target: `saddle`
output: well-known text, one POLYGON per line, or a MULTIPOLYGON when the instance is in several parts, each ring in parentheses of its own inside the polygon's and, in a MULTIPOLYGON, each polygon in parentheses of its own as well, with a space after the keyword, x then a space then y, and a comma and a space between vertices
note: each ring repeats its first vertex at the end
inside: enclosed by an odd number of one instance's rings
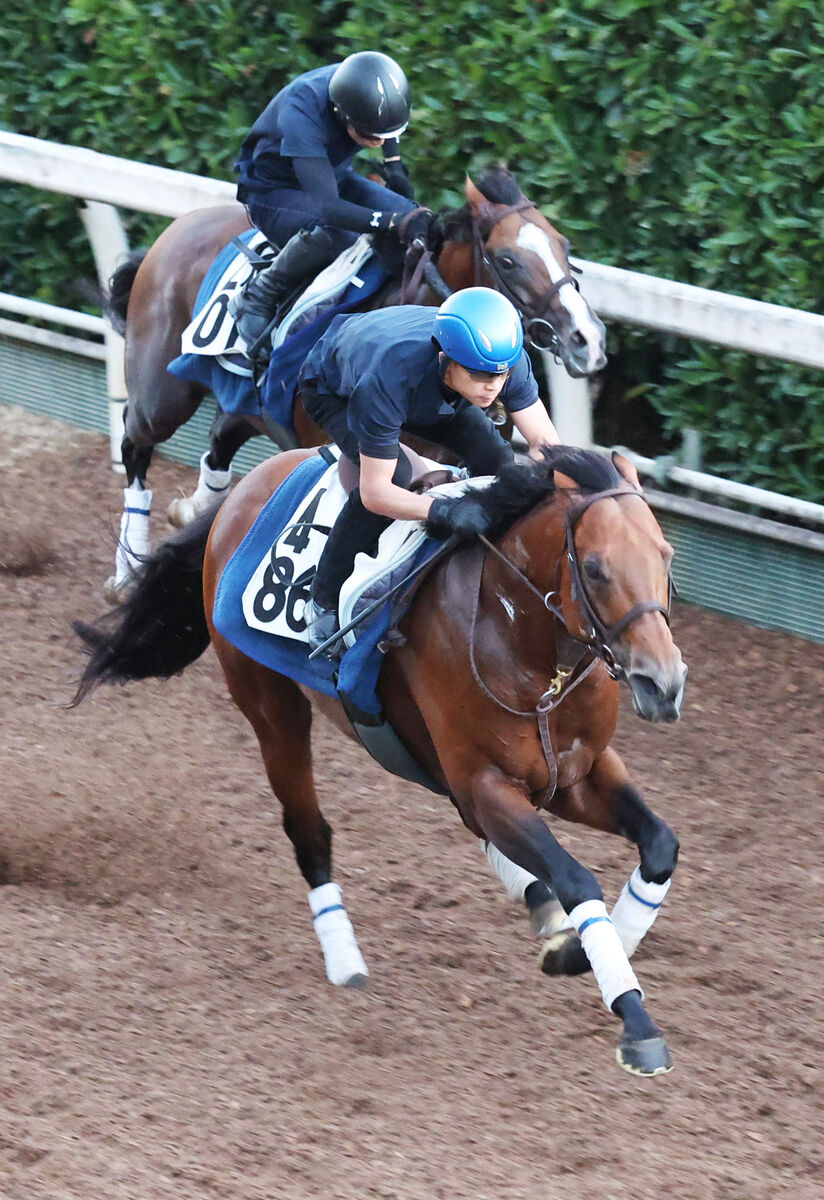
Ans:
MULTIPOLYGON (((412 477, 407 489, 421 494, 440 484, 455 482, 455 471, 445 468, 433 470, 430 463, 408 445, 400 444, 400 453, 410 464, 412 471, 412 477)), ((338 477, 342 488, 347 495, 358 485, 358 468, 342 454, 338 460, 338 477)), ((325 454, 327 447, 320 447, 319 453, 331 464, 335 456, 325 454)))

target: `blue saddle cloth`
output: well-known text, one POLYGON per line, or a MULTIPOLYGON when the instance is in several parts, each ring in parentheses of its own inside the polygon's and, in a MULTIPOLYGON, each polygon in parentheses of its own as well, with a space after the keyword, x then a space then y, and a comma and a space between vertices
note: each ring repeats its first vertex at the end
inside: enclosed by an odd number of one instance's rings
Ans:
MULTIPOLYGON (((227 640, 252 659, 308 687, 331 696, 341 693, 362 713, 379 718, 382 712, 376 689, 384 657, 378 645, 390 627, 391 599, 382 605, 358 627, 356 644, 346 650, 339 665, 323 657, 309 661, 307 644, 251 628, 245 621, 242 609, 242 594, 256 568, 291 519, 297 507, 329 467, 323 456, 316 455, 300 464, 273 493, 227 564, 219 581, 213 615, 214 626, 227 640)), ((434 555, 443 543, 428 537, 406 569, 411 571, 434 555)))
MULTIPOLYGON (((274 353, 260 383, 260 402, 257 397, 252 379, 226 370, 214 355, 181 354, 168 365, 167 370, 178 378, 202 384, 212 392, 224 412, 259 416, 261 411, 294 436, 295 432, 292 419, 294 392, 300 370, 309 351, 337 314, 354 310, 385 283, 390 274, 373 257, 358 272, 362 286, 349 285, 340 300, 287 338, 274 353)), ((196 316, 208 301, 219 280, 239 252, 230 242, 218 255, 205 275, 197 296, 192 317, 196 316)), ((250 230, 239 236, 247 243, 256 231, 250 230)))

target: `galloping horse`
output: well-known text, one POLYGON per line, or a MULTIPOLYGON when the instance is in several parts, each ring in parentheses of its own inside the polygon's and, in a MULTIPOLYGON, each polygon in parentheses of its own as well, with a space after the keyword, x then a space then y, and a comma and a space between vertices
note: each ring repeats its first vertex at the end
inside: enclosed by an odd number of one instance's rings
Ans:
MULTIPOLYGON (((175 220, 142 258, 134 254, 113 276, 109 292, 109 310, 124 326, 128 395, 122 453, 129 488, 144 490, 153 450, 193 416, 207 392, 202 384, 173 377, 166 368, 180 352, 181 335, 192 319, 194 304, 205 274, 222 247, 251 226, 242 206, 235 204, 196 211, 175 220)), ((597 372, 605 363, 605 328, 580 294, 568 260, 569 243, 523 195, 514 177, 501 167, 484 172, 477 186, 466 178, 466 206, 439 217, 443 245, 434 263, 447 289, 454 291, 477 282, 496 287, 509 297, 521 312, 527 334, 535 346, 553 350, 573 377, 597 372)), ((271 432, 263 418, 220 412, 212 426, 207 464, 215 476, 192 497, 173 500, 168 513, 173 524, 184 525, 205 506, 217 480, 228 489, 232 457, 250 437, 271 432)), ((362 306, 364 310, 402 303, 438 304, 442 298, 422 276, 410 290, 391 280, 362 306)), ((299 446, 318 446, 325 437, 296 403, 292 418, 299 446)), ((126 496, 126 502, 149 514, 151 492, 142 497, 126 496)), ((148 514, 145 535, 137 540, 136 550, 148 549, 148 514)), ((116 583, 109 581, 110 598, 115 598, 116 583)))
MULTIPOLYGON (((489 541, 465 543, 444 558, 426 577, 399 626, 403 637, 387 652, 378 686, 383 709, 402 742, 454 803, 469 831, 484 842, 488 858, 511 893, 556 909, 541 963, 546 974, 575 974, 592 967, 606 1005, 624 1022, 617 1061, 633 1074, 654 1075, 671 1068, 667 1044, 647 1013, 628 957, 651 926, 676 866, 678 843, 673 833, 644 803, 611 743, 618 715, 619 679, 629 686, 635 711, 648 721, 669 722, 678 719, 687 671, 669 628, 669 569, 672 555, 627 459, 553 446, 541 462, 511 467, 479 494, 494 519, 489 541), (541 807, 557 817, 632 839, 641 860, 609 916, 596 877, 563 849, 540 814, 541 807)), ((93 651, 74 703, 99 682, 172 675, 194 661, 212 640, 233 699, 255 729, 271 787, 284 808, 284 825, 305 880, 329 979, 338 984, 362 984, 367 971, 331 872, 331 830, 319 808, 312 775, 310 732, 313 703, 351 735, 340 704, 252 660, 219 635, 212 622, 217 586, 229 560, 274 490, 312 451, 293 450, 267 460, 242 480, 216 515, 205 513, 150 558, 129 600, 100 627, 74 626, 93 651)))

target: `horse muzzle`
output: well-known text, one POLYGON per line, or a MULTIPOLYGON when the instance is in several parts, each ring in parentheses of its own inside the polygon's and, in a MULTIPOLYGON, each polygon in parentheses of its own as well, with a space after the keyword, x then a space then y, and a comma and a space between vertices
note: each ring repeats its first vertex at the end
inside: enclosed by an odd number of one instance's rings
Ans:
POLYGON ((543 318, 535 318, 527 324, 527 335, 532 345, 539 349, 548 350, 560 359, 571 378, 584 378, 602 369, 607 361, 605 349, 605 329, 602 322, 593 313, 586 328, 573 328, 565 321, 558 325, 543 318))
POLYGON ((631 671, 626 677, 632 698, 633 707, 637 715, 654 723, 673 723, 679 719, 683 700, 687 670, 686 664, 680 662, 675 673, 631 671))

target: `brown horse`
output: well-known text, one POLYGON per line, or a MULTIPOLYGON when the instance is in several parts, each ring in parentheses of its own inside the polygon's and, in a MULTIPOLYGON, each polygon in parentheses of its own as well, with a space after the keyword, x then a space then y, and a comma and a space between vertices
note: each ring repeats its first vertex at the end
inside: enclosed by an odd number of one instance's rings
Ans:
MULTIPOLYGON (((546 974, 575 974, 592 966, 605 1003, 625 1024, 617 1060, 634 1074, 659 1074, 671 1066, 666 1044, 646 1011, 628 957, 651 926, 676 864, 677 839, 641 798, 611 742, 617 722, 620 678, 628 684, 637 714, 650 721, 677 720, 687 671, 669 628, 669 569, 672 555, 627 460, 553 446, 542 462, 508 468, 482 495, 494 519, 490 543, 465 543, 434 568, 422 584, 400 626, 406 641, 387 651, 378 686, 383 709, 405 746, 455 804, 467 829, 478 838, 511 895, 524 898, 548 939, 541 961, 546 974), (641 860, 609 916, 596 877, 561 847, 539 809, 557 817, 632 839, 641 860)), ((313 703, 351 735, 340 704, 248 658, 214 629, 212 615, 220 575, 274 490, 312 452, 296 450, 269 459, 244 478, 215 516, 204 515, 150 558, 129 601, 103 627, 75 626, 93 652, 74 702, 99 682, 173 675, 213 643, 233 699, 256 731, 270 784, 284 808, 284 824, 304 876, 329 978, 336 984, 361 984, 368 973, 332 877, 331 831, 319 808, 312 775, 310 728, 313 703)))
MULTIPOLYGON (((235 236, 251 227, 244 209, 238 204, 199 210, 174 220, 143 257, 134 256, 113 275, 108 307, 124 329, 128 394, 122 452, 127 481, 121 541, 130 543, 138 554, 130 557, 124 545, 119 552, 116 574, 106 587, 113 600, 141 551, 148 551, 148 515, 152 499, 146 481, 153 450, 192 417, 207 393, 202 384, 173 377, 166 367, 180 353, 181 335, 190 322, 201 281, 220 250, 235 236)), ((605 363, 605 328, 581 296, 568 260, 569 243, 522 193, 514 177, 501 167, 485 171, 477 186, 466 178, 466 206, 439 216, 442 246, 434 263, 448 291, 479 283, 503 290, 521 312, 527 334, 534 345, 554 351, 574 377, 598 371, 605 363)), ((173 524, 184 525, 210 504, 216 492, 228 491, 233 456, 250 437, 272 432, 265 418, 219 412, 213 425, 196 493, 173 501, 168 514, 173 524)), ((438 304, 442 298, 423 275, 405 288, 392 280, 362 306, 367 310, 401 303, 438 304)), ((292 416, 297 445, 318 446, 325 438, 296 402, 292 416)))

